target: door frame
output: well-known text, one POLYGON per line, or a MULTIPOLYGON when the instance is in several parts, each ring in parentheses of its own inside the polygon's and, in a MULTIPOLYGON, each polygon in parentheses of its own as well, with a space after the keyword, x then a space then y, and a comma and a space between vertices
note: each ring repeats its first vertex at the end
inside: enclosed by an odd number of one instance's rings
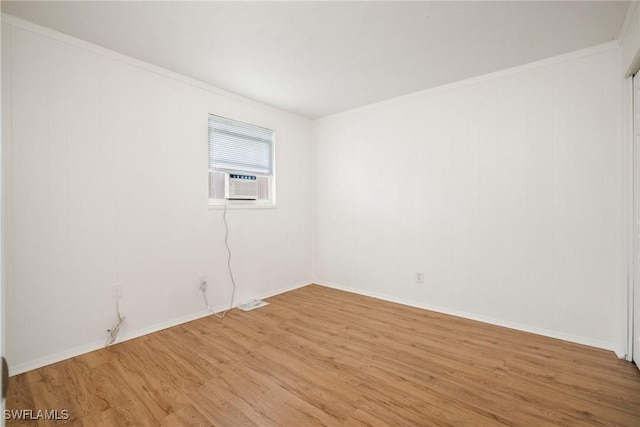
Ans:
POLYGON ((624 214, 623 241, 626 265, 626 282, 627 286, 626 293, 626 341, 625 358, 628 362, 633 360, 634 322, 634 309, 635 273, 637 269, 635 251, 635 180, 637 164, 635 157, 636 153, 635 146, 634 123, 635 110, 633 77, 636 71, 634 66, 635 71, 623 77, 623 147, 622 151, 623 173, 623 210, 624 214))
POLYGON ((626 277, 626 289, 623 307, 627 318, 624 324, 626 334, 625 347, 623 354, 626 361, 633 361, 634 345, 634 330, 635 310, 640 310, 640 307, 635 307, 635 278, 636 272, 640 275, 640 266, 635 253, 635 228, 636 202, 635 197, 636 185, 635 181, 636 173, 640 176, 640 153, 636 153, 636 147, 634 126, 635 122, 634 93, 633 76, 640 71, 640 53, 639 51, 628 72, 622 78, 622 150, 621 154, 622 167, 623 215, 622 240, 626 277))

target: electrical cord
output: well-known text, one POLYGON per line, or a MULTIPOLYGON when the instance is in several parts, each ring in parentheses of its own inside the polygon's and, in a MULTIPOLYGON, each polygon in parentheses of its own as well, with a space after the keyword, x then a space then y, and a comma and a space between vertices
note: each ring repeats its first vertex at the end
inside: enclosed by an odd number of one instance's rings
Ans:
POLYGON ((125 319, 119 311, 119 297, 116 301, 116 307, 117 319, 112 328, 107 330, 109 334, 105 343, 105 347, 112 345, 115 341, 122 325, 125 319))
POLYGON ((227 207, 226 199, 224 203, 223 216, 223 220, 225 227, 225 238, 224 240, 228 255, 227 266, 233 287, 232 292, 230 305, 228 309, 221 314, 216 313, 209 304, 208 301, 205 288, 201 288, 208 310, 219 318, 223 319, 229 311, 233 308, 234 300, 236 289, 236 285, 231 265, 231 259, 232 257, 230 248, 228 242, 229 229, 228 224, 226 219, 227 207))

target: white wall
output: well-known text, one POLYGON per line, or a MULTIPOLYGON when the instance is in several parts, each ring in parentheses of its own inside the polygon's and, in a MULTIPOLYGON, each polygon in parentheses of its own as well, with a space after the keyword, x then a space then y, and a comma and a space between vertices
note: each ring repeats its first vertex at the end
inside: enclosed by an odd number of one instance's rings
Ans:
POLYGON ((258 297, 308 283, 311 277, 310 121, 234 96, 66 36, 5 16, 2 38, 2 66, 5 152, 7 352, 13 374, 101 346, 116 315, 110 286, 117 281, 125 286, 120 308, 126 319, 124 336, 132 336, 206 314, 196 276, 209 275, 209 302, 220 309, 229 303, 231 288, 227 270, 222 211, 207 209, 207 113, 215 113, 275 129, 277 141, 277 209, 229 210, 230 240, 239 299, 258 297))
POLYGON ((412 95, 319 120, 314 125, 314 278, 319 282, 363 293, 615 350, 624 351, 619 295, 624 289, 621 206, 622 177, 621 168, 619 50, 612 44, 523 67, 412 95), (414 272, 425 271, 425 284, 414 283, 414 272))
POLYGON ((120 307, 127 318, 125 338, 206 314, 196 280, 198 274, 208 274, 210 302, 221 309, 230 297, 221 210, 206 210, 206 114, 212 112, 274 128, 277 134, 278 209, 229 211, 228 216, 240 300, 270 294, 310 282, 312 253, 315 281, 380 297, 617 350, 621 335, 620 296, 624 273, 621 234, 621 154, 619 106, 619 51, 611 45, 409 96, 311 122, 7 16, 2 29, 3 169, 5 184, 7 350, 13 374, 101 346, 114 317, 111 283, 122 282, 125 294, 120 307), (425 284, 414 284, 413 274, 424 270, 425 284), (313 215, 308 190, 313 175, 313 215))

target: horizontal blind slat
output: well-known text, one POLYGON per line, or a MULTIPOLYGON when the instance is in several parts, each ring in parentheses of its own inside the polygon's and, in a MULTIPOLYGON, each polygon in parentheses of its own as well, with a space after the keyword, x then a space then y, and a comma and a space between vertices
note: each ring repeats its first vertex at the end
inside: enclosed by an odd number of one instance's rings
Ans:
POLYGON ((273 131, 268 129, 209 114, 209 134, 208 139, 209 161, 209 169, 231 169, 269 175, 273 173, 273 131))

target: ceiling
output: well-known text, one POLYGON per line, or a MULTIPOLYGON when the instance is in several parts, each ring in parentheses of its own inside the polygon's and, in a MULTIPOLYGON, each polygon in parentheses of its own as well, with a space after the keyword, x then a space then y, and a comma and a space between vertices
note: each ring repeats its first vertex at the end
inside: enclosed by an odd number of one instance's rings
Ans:
POLYGON ((614 40, 620 32, 629 2, 603 1, 468 2, 376 1, 318 2, 171 2, 167 1, 119 2, 2 1, 3 12, 56 30, 239 94, 312 119, 421 90, 503 69, 614 40))

